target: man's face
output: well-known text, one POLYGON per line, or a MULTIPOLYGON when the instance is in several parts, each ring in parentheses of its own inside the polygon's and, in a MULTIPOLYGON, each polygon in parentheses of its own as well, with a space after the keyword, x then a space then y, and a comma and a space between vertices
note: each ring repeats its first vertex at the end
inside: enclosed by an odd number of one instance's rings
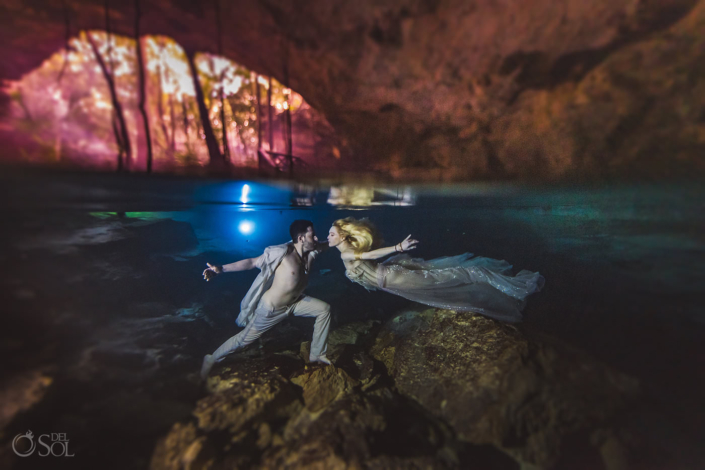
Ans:
POLYGON ((313 227, 308 227, 307 231, 305 235, 300 237, 303 245, 303 249, 306 251, 311 251, 315 249, 318 240, 315 234, 313 227))

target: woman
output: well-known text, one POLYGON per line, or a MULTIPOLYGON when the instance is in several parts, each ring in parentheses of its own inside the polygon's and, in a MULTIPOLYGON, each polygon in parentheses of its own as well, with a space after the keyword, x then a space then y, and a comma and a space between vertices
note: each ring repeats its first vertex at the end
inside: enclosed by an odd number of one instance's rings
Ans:
POLYGON ((408 299, 435 307, 461 311, 473 311, 495 319, 510 322, 521 322, 521 313, 527 296, 538 291, 543 287, 545 280, 541 274, 523 270, 515 276, 511 275, 511 265, 504 261, 481 257, 474 257, 469 252, 461 255, 430 260, 414 259, 403 253, 415 249, 418 242, 409 236, 402 242, 391 247, 373 249, 379 245, 380 239, 373 224, 367 219, 346 218, 335 221, 329 232, 328 239, 329 247, 337 247, 346 268, 346 277, 369 290, 382 290, 408 299), (393 253, 397 254, 381 263, 375 261, 393 253))

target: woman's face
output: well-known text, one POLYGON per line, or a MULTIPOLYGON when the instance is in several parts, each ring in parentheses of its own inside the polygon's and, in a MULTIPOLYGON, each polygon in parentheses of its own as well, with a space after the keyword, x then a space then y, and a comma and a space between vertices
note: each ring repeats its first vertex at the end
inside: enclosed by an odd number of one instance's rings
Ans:
POLYGON ((340 235, 340 233, 337 227, 333 226, 332 226, 329 231, 328 237, 327 237, 329 245, 331 248, 339 245, 343 240, 340 235))

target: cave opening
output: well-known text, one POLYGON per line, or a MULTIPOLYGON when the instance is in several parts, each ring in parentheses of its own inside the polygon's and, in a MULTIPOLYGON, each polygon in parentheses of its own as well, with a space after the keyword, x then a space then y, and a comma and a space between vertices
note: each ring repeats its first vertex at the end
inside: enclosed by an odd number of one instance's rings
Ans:
POLYGON ((68 40, 65 47, 48 57, 40 66, 9 84, 10 108, 10 127, 21 140, 19 159, 23 162, 95 169, 141 172, 149 171, 177 173, 198 172, 213 165, 216 154, 228 168, 256 171, 289 172, 295 167, 336 165, 341 156, 332 137, 334 133, 328 122, 297 93, 270 76, 264 76, 219 54, 188 52, 171 37, 156 35, 141 36, 139 50, 134 38, 99 30, 83 31, 68 40), (147 123, 145 127, 141 111, 143 101, 147 123), (208 146, 211 135, 216 145, 216 150, 208 146), (140 96, 141 86, 144 90, 144 100, 140 96), (140 62, 144 72, 140 78, 140 62))

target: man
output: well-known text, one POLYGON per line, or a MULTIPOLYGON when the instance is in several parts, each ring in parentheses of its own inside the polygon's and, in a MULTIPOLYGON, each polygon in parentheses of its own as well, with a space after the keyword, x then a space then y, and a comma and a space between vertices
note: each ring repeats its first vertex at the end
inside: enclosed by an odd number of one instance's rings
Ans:
POLYGON ((315 321, 309 361, 331 364, 325 355, 327 347, 327 339, 330 321, 330 306, 323 301, 304 295, 303 291, 307 287, 309 274, 312 263, 319 252, 327 248, 327 244, 319 244, 311 221, 297 220, 290 225, 290 233, 292 241, 282 245, 268 247, 261 256, 221 266, 207 264, 208 268, 203 273, 204 278, 208 281, 220 273, 242 271, 257 268, 262 270, 241 302, 241 311, 235 322, 240 326, 245 326, 244 330, 227 340, 213 354, 204 356, 200 377, 205 380, 215 362, 219 362, 227 355, 250 344, 275 325, 283 320, 291 313, 297 316, 315 317, 315 321))

